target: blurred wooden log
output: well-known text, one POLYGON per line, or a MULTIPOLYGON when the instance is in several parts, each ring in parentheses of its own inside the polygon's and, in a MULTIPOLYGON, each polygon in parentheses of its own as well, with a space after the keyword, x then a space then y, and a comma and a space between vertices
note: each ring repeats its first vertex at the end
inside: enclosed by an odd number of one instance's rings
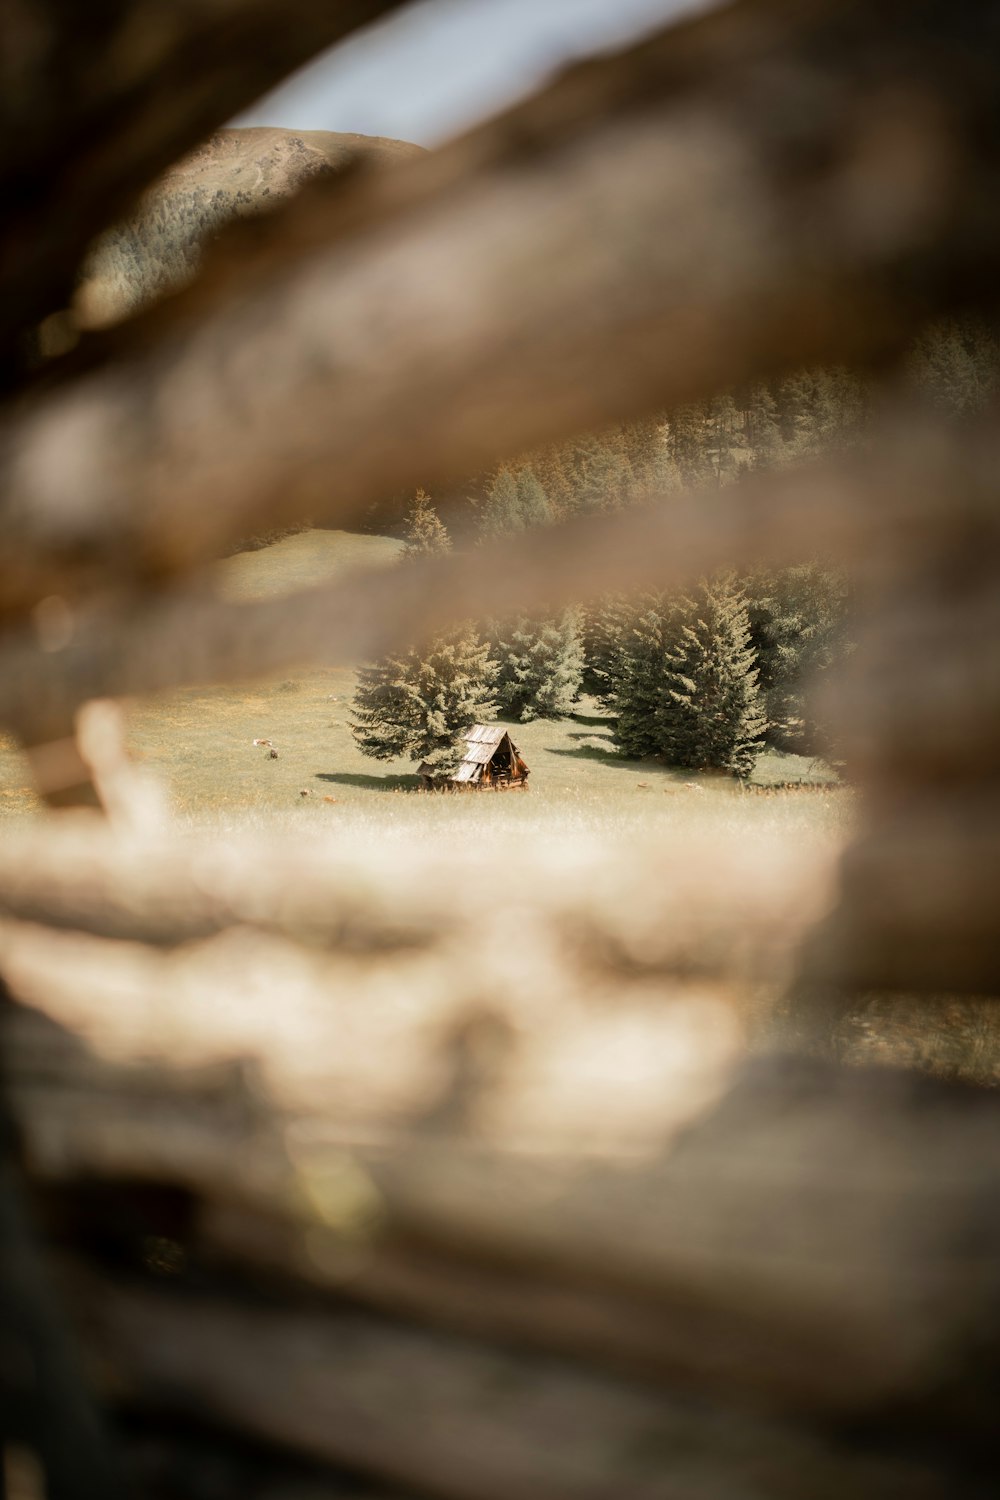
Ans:
POLYGON ((853 994, 874 991, 1000 996, 1000 801, 992 784, 973 784, 933 798, 915 793, 875 804, 869 826, 843 856, 840 874, 840 899, 837 909, 810 940, 802 960, 809 982, 853 994))
MULTIPOLYGON (((597 927, 605 941, 596 954, 572 951, 575 934, 559 902, 544 906, 544 870, 523 891, 523 904, 485 920, 475 900, 475 861, 460 862, 450 885, 439 868, 411 867, 410 874, 435 886, 452 908, 449 925, 429 928, 424 943, 327 953, 240 928, 201 946, 158 956, 135 944, 113 943, 21 924, 2 924, 2 966, 16 995, 93 1045, 104 1064, 97 1074, 90 1050, 54 1051, 42 1022, 7 1033, 14 1094, 27 1089, 39 1162, 88 1157, 122 1173, 134 1152, 138 1166, 171 1133, 154 1106, 148 1069, 216 1070, 227 1060, 244 1058, 256 1093, 278 1111, 326 1118, 348 1150, 416 1117, 430 1128, 470 1128, 513 1149, 566 1150, 630 1155, 660 1145, 723 1088, 748 1021, 737 1010, 741 985, 776 986, 791 964, 780 893, 788 906, 802 890, 791 868, 771 885, 779 895, 770 938, 760 947, 722 913, 683 933, 683 904, 675 934, 657 934, 661 906, 648 900, 619 860, 614 867, 624 877, 616 894, 597 884, 593 904, 616 905, 597 927), (510 948, 510 915, 516 920, 519 943, 510 948), (127 1089, 108 1061, 128 1069, 127 1089), (105 1110, 93 1100, 103 1087, 109 1092, 105 1110), (719 957, 730 938, 734 954, 719 957)), ((199 1138, 200 1114, 191 1103, 193 1126, 184 1152, 214 1154, 199 1138)), ((798 869, 822 901, 822 871, 798 869)), ((593 868, 578 849, 576 878, 585 883, 593 868)), ((548 874, 568 886, 565 863, 548 874)), ((577 922, 586 921, 587 904, 574 902, 577 922)))
POLYGON ((1000 526, 988 430, 972 433, 957 426, 952 437, 957 463, 951 480, 940 463, 939 440, 914 430, 914 452, 893 483, 920 493, 919 467, 929 458, 931 481, 894 547, 887 533, 854 572, 860 581, 855 648, 822 689, 819 713, 835 730, 837 750, 867 793, 866 824, 843 857, 838 904, 802 952, 795 1004, 806 1037, 828 1043, 846 1009, 866 993, 1000 996, 1000 913, 995 894, 1000 884, 1000 811, 995 783, 1000 743, 1000 526))
MULTIPOLYGON (((47 1478, 47 1493, 69 1500, 94 1500, 98 1495, 121 1493, 121 1478, 91 1396, 83 1387, 60 1311, 54 1304, 38 1242, 28 1221, 14 1168, 10 1121, 5 1108, 0 1116, 0 1448, 4 1496, 41 1495, 47 1478)), ((6 1009, 7 1001, 0 987, 0 1011, 6 1009)))
MULTIPOLYGON (((590 1110, 608 1115, 621 1159, 592 1150, 571 1124, 523 1139, 487 1114, 406 1116, 406 1096, 373 1058, 359 1083, 382 1097, 361 1114, 329 1065, 322 1094, 280 1078, 269 1055, 279 1038, 262 1041, 240 1072, 154 1064, 153 1032, 133 1042, 134 1063, 97 1062, 79 1042, 60 1054, 7 1031, 8 1079, 34 1182, 66 1190, 74 1183, 120 1185, 127 1198, 141 1183, 169 1185, 191 1196, 188 1256, 236 1275, 269 1275, 468 1333, 572 1353, 664 1383, 775 1411, 861 1417, 887 1405, 918 1410, 924 1428, 981 1435, 1000 1350, 980 1318, 998 1292, 994 1198, 1000 1167, 997 1103, 989 1094, 943 1087, 908 1075, 777 1061, 749 1067, 716 1110, 677 1139, 678 1104, 704 1112, 710 1093, 673 1101, 674 1127, 638 1135, 627 1119, 636 1076, 627 1066, 599 1090, 583 1071, 577 1080, 590 1110)), ((436 1048, 447 1066, 448 1032, 441 1029, 409 1044, 436 1048)), ((380 1046, 373 1030, 367 1046, 342 1060, 353 1067, 380 1046)), ((505 1086, 483 1069, 475 1085, 484 1096, 505 1086)), ((571 1046, 557 1049, 564 1075, 576 1066, 571 1046)), ((514 1063, 511 1103, 524 1112, 514 1063)), ((579 1035, 578 1018, 560 1036, 579 1035)), ((532 1043, 523 1046, 529 1078, 532 1043)))
MULTIPOLYGON (((412 851, 389 862, 339 835, 304 848, 299 840, 247 838, 214 845, 196 839, 185 845, 166 835, 119 839, 90 817, 7 838, 0 848, 0 917, 118 940, 175 948, 238 927, 259 930, 360 960, 375 960, 453 942, 460 931, 480 937, 505 916, 483 912, 474 879, 480 850, 412 851)), ((622 979, 671 975, 772 978, 829 898, 830 843, 802 850, 762 826, 753 846, 733 851, 727 836, 692 831, 682 867, 651 838, 641 843, 642 869, 624 851, 605 844, 598 851, 581 839, 574 874, 554 882, 547 866, 561 857, 521 859, 512 851, 506 857, 519 894, 516 908, 549 925, 568 962, 622 979)))
POLYGON ((7 387, 19 364, 17 344, 40 320, 67 307, 88 243, 123 213, 160 172, 320 50, 397 7, 400 0, 353 0, 330 7, 303 0, 196 0, 181 7, 165 7, 152 0, 94 0, 80 24, 67 25, 64 8, 53 0, 5 6, 0 25, 0 193, 6 208, 0 248, 0 387, 7 387))
POLYGON ((89 1347, 118 1377, 117 1391, 132 1405, 208 1419, 326 1461, 447 1500, 506 1500, 518 1492, 551 1500, 617 1500, 625 1493, 649 1500, 677 1500, 699 1491, 721 1500, 812 1496, 935 1497, 953 1493, 942 1479, 903 1458, 851 1455, 827 1439, 767 1421, 711 1411, 562 1363, 415 1329, 352 1311, 253 1307, 218 1298, 189 1298, 87 1279, 80 1288, 89 1347))
POLYGON ((884 591, 872 605, 872 619, 861 623, 857 648, 824 687, 822 712, 839 727, 840 748, 855 774, 876 794, 890 799, 907 783, 927 791, 935 785, 945 788, 958 777, 987 782, 1000 757, 1000 540, 985 533, 972 553, 960 562, 948 546, 947 527, 942 521, 938 558, 946 583, 936 588, 918 578, 884 591))
POLYGON ((103 937, 170 947, 197 941, 234 927, 253 927, 350 954, 386 955, 401 949, 420 948, 447 937, 453 925, 444 896, 432 887, 414 888, 407 872, 361 885, 357 865, 323 842, 310 852, 295 844, 252 839, 220 848, 201 843, 187 850, 170 836, 117 840, 93 818, 53 829, 41 840, 35 831, 6 843, 0 853, 0 914, 58 929, 77 930, 103 937))
POLYGON ((114 358, 12 415, 3 434, 3 520, 18 567, 4 569, 0 594, 11 611, 101 579, 173 574, 262 526, 311 516, 350 522, 373 498, 408 485, 460 479, 507 452, 814 360, 885 359, 930 313, 992 299, 1000 223, 997 207, 998 115, 991 60, 997 38, 993 5, 927 0, 917 24, 900 25, 894 6, 759 0, 700 19, 624 54, 574 71, 538 97, 445 150, 294 216, 261 258, 245 255, 172 304, 169 317, 136 324, 132 346, 113 344, 114 358))
MULTIPOLYGON (((970 1337, 1000 1260, 975 1248, 995 1237, 990 1201, 1000 1164, 995 1100, 928 1086, 901 1073, 828 1070, 780 1061, 748 1068, 717 1112, 692 1129, 661 1161, 636 1171, 601 1168, 569 1173, 427 1142, 372 1168, 398 1223, 418 1235, 500 1263, 526 1265, 624 1290, 660 1308, 665 1343, 688 1378, 744 1388, 757 1401, 777 1400, 784 1409, 859 1409, 884 1399, 931 1398, 960 1338, 970 1337)), ((967 1415, 974 1426, 983 1418, 972 1401, 967 1415)))
POLYGON ((386 1489, 298 1455, 225 1430, 208 1430, 196 1419, 188 1426, 158 1419, 157 1414, 146 1411, 140 1417, 132 1412, 123 1445, 132 1491, 146 1500, 206 1500, 206 1493, 214 1500, 290 1500, 412 1500, 412 1492, 386 1489))
MULTIPOLYGON (((620 1287, 599 1286, 565 1272, 554 1278, 544 1268, 468 1257, 462 1246, 441 1247, 394 1231, 390 1222, 384 1234, 360 1240, 318 1225, 305 1235, 297 1225, 260 1205, 216 1199, 203 1205, 198 1218, 200 1248, 206 1263, 222 1275, 304 1282, 329 1295, 349 1295, 352 1302, 419 1323, 532 1351, 555 1351, 616 1373, 662 1383, 701 1383, 703 1362, 691 1358, 707 1333, 701 1319, 652 1306, 648 1298, 620 1287)), ((733 1366, 729 1353, 718 1360, 705 1383, 719 1385, 719 1375, 733 1366)), ((728 1351, 733 1341, 728 1330, 720 1343, 728 1351)))

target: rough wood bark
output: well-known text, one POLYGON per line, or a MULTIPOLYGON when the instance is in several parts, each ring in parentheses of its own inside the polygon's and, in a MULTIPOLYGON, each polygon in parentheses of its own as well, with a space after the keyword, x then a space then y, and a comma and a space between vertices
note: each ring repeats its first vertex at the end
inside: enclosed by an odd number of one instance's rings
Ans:
MULTIPOLYGON (((667 1383, 786 1413, 872 1414, 888 1403, 920 1411, 923 1428, 981 1433, 987 1417, 973 1390, 996 1369, 1000 1350, 977 1313, 997 1294, 994 1193, 1000 1166, 995 1099, 886 1071, 853 1071, 781 1060, 748 1068, 716 1109, 658 1148, 649 1137, 626 1157, 540 1148, 440 1111, 416 1121, 389 1103, 360 1120, 329 1067, 322 1095, 299 1084, 279 1089, 261 1043, 244 1069, 178 1067, 176 1047, 153 1062, 152 1032, 134 1037, 132 1063, 102 1061, 58 1029, 44 1032, 26 1015, 7 1036, 8 1076, 34 1180, 67 1188, 76 1183, 168 1186, 192 1196, 181 1241, 192 1260, 260 1278, 261 1271, 435 1323, 595 1358, 667 1383), (953 1384, 953 1399, 936 1404, 944 1373, 953 1384), (475 1294, 495 1290, 498 1303, 476 1309, 475 1294), (600 1338, 621 1318, 606 1350, 600 1338)), ((448 1032, 410 1033, 407 1046, 448 1052, 448 1032)), ((562 1033, 564 1070, 582 1026, 577 1016, 562 1033)), ((500 1066, 532 1073, 528 1033, 523 1056, 500 1066)), ((364 1035, 368 1054, 380 1050, 377 1016, 364 1035)), ((482 1070, 477 1089, 503 1088, 482 1070)))
MULTIPOLYGON (((383 1197, 380 1217, 362 1234, 339 1214, 344 1156, 303 1120, 293 1155, 236 1112, 224 1091, 193 1093, 187 1076, 160 1070, 155 1086, 176 1117, 145 1120, 148 1129, 69 1132, 64 1154, 45 1127, 53 1096, 18 1095, 38 1181, 59 1185, 46 1212, 53 1238, 77 1244, 69 1289, 98 1373, 113 1371, 112 1399, 165 1418, 191 1415, 335 1464, 460 1500, 488 1500, 535 1475, 532 1490, 556 1495, 685 1494, 696 1480, 710 1493, 811 1493, 966 1494, 955 1446, 973 1456, 992 1431, 989 1391, 999 1350, 977 1313, 996 1293, 994 1198, 998 1163, 995 1100, 895 1075, 785 1064, 750 1069, 724 1103, 660 1159, 619 1164, 503 1153, 449 1134, 397 1131, 375 1150, 355 1149, 383 1197), (104 1222, 82 1267, 79 1231, 95 1208, 104 1222), (844 1443, 844 1415, 867 1424, 862 1444, 844 1443), (947 1461, 941 1477, 920 1453, 929 1441, 947 1461), (110 1280, 99 1265, 106 1254, 133 1269, 110 1280), (202 1102, 200 1150, 175 1125, 196 1125, 202 1102), (157 1203, 156 1185, 194 1196, 157 1203), (381 1306, 377 1318, 347 1304, 381 1306), (592 1366, 563 1365, 560 1352, 592 1366), (315 1289, 303 1307, 303 1279, 315 1289)), ((109 1077, 75 1068, 85 1108, 107 1108, 109 1077)), ((121 1084, 156 1100, 147 1083, 121 1084)))
POLYGON ((561 1363, 407 1328, 356 1312, 251 1310, 217 1299, 193 1302, 118 1285, 90 1283, 88 1323, 98 1351, 126 1384, 130 1401, 183 1415, 198 1412, 242 1431, 445 1500, 509 1500, 511 1493, 530 1493, 542 1500, 619 1500, 624 1491, 643 1500, 680 1500, 699 1489, 721 1500, 798 1500, 805 1486, 817 1500, 840 1500, 841 1495, 945 1497, 945 1481, 905 1461, 840 1453, 835 1442, 771 1422, 701 1409, 695 1402, 670 1402, 661 1394, 561 1363))

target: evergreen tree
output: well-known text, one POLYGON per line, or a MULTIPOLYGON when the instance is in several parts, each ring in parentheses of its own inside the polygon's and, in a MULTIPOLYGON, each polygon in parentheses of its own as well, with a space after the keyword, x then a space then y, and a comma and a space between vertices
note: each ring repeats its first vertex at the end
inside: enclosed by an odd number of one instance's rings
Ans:
POLYGON ((605 708, 612 709, 617 697, 622 675, 627 633, 631 626, 634 607, 623 594, 610 594, 601 597, 582 611, 581 626, 584 653, 583 690, 596 696, 605 708))
POLYGON ((635 482, 620 434, 584 434, 574 441, 570 450, 569 472, 572 491, 571 507, 574 512, 582 512, 617 509, 628 503, 635 489, 635 482))
POLYGON ((555 519, 573 510, 573 489, 568 470, 569 455, 565 446, 553 445, 534 455, 532 465, 543 488, 555 519))
POLYGON ((521 524, 527 529, 549 523, 552 518, 552 510, 546 493, 533 466, 529 464, 519 469, 516 478, 517 501, 521 524))
POLYGON ((781 749, 805 752, 818 748, 819 730, 808 708, 808 687, 817 674, 827 669, 846 649, 844 638, 847 608, 846 585, 842 575, 813 563, 754 575, 748 582, 750 630, 756 651, 770 739, 781 749))
POLYGON ((421 488, 417 492, 404 529, 407 556, 435 555, 450 552, 452 543, 447 529, 441 521, 428 494, 421 488))
POLYGON ((670 415, 668 442, 670 456, 683 484, 689 487, 703 485, 712 478, 712 464, 707 451, 706 426, 707 418, 705 408, 699 404, 688 404, 676 408, 670 415))
POLYGON ((569 714, 580 691, 584 662, 579 611, 568 610, 556 618, 537 620, 524 618, 494 627, 494 651, 498 665, 497 692, 503 713, 526 722, 537 717, 553 718, 569 714))
POLYGON ((744 410, 744 433, 746 446, 751 468, 764 469, 771 467, 777 462, 781 448, 781 439, 777 418, 777 405, 766 382, 757 382, 750 388, 744 410))
POLYGON ((996 336, 990 328, 975 321, 944 320, 933 325, 917 340, 910 362, 910 378, 936 408, 951 416, 965 417, 982 410, 997 389, 1000 370, 996 336))
POLYGON ((624 424, 621 430, 623 446, 633 478, 635 499, 662 495, 679 489, 680 481, 669 450, 669 424, 662 418, 650 418, 624 424))
POLYGON ((834 373, 825 369, 819 369, 814 373, 809 412, 809 449, 813 452, 821 452, 841 444, 846 428, 845 415, 842 404, 840 391, 834 373))
POLYGON ((782 445, 789 458, 803 458, 854 442, 861 432, 867 408, 867 393, 860 379, 842 367, 822 367, 797 372, 779 382, 776 388, 776 409, 782 445))
POLYGON ((639 758, 660 754, 660 729, 658 711, 664 683, 664 599, 656 593, 639 598, 630 613, 623 621, 618 643, 610 659, 611 671, 607 705, 615 716, 614 738, 621 754, 629 758, 639 758))
POLYGON ((752 772, 764 733, 765 721, 760 699, 756 658, 751 638, 745 597, 730 577, 702 583, 691 598, 675 602, 665 623, 659 698, 655 718, 656 751, 670 764, 698 769, 722 769, 744 778, 752 772))
POLYGON ((476 722, 492 720, 497 708, 494 686, 497 670, 486 643, 468 623, 436 638, 425 651, 410 650, 388 656, 360 670, 354 701, 353 736, 364 754, 383 761, 405 755, 415 762, 426 761, 441 772, 453 769, 462 758, 461 736, 476 722))
POLYGON ((523 525, 517 479, 510 467, 502 466, 494 475, 488 486, 480 514, 480 537, 484 540, 492 540, 521 530, 523 525))
POLYGON ((813 384, 810 374, 805 371, 799 371, 780 380, 775 387, 775 399, 780 436, 785 450, 790 457, 800 457, 809 452, 812 445, 812 433, 811 429, 813 384))
POLYGON ((734 475, 736 467, 734 451, 736 441, 738 418, 735 402, 731 394, 724 393, 713 398, 709 405, 705 429, 705 451, 715 482, 720 486, 734 475))

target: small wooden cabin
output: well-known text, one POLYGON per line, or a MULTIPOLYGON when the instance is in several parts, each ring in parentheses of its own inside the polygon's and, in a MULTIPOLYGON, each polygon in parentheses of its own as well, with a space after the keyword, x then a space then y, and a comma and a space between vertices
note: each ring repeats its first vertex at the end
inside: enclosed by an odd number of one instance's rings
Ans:
POLYGON ((456 771, 450 776, 437 775, 425 761, 419 768, 419 773, 428 787, 452 787, 495 790, 526 789, 529 770, 504 726, 476 724, 465 734, 466 752, 456 771))

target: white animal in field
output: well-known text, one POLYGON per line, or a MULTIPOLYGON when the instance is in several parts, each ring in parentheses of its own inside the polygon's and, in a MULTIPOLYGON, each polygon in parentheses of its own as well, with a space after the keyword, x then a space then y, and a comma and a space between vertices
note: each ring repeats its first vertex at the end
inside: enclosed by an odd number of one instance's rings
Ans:
POLYGON ((256 747, 263 747, 272 748, 272 743, 270 739, 264 738, 254 738, 252 743, 256 747))

